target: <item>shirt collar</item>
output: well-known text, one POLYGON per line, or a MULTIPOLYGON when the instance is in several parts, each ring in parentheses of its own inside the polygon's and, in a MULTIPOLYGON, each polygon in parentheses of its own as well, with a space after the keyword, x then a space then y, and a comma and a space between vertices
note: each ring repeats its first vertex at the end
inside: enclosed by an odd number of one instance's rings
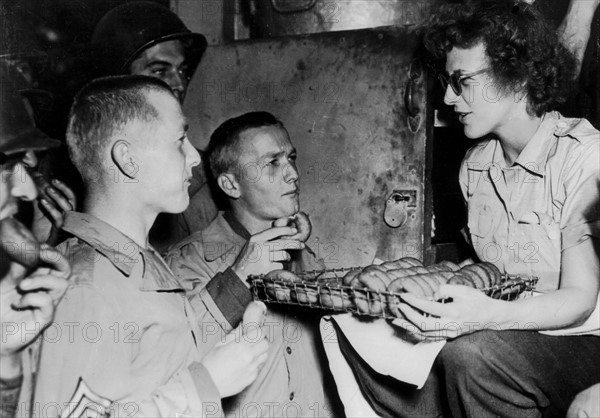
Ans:
MULTIPOLYGON (((553 112, 544 115, 541 123, 537 130, 520 154, 514 163, 535 174, 543 176, 545 172, 545 166, 555 137, 571 135, 571 130, 573 123, 569 124, 561 120, 559 112, 553 112)), ((503 151, 499 140, 490 140, 484 147, 480 159, 482 161, 490 161, 495 165, 506 168, 503 151)), ((491 165, 483 165, 476 163, 467 167, 474 171, 488 171, 491 165)))
POLYGON ((568 136, 580 142, 581 142, 579 138, 583 136, 589 135, 590 131, 596 129, 590 124, 588 120, 581 118, 565 118, 561 116, 559 112, 553 112, 556 114, 557 120, 556 126, 555 130, 554 135, 558 137, 563 137, 568 136))
POLYGON ((217 251, 204 251, 204 257, 207 262, 212 262, 226 255, 234 248, 241 248, 251 236, 244 226, 239 223, 229 212, 221 212, 202 233, 202 241, 206 244, 214 244, 218 245, 217 251))
MULTIPOLYGON (((219 243, 219 251, 204 251, 204 257, 207 262, 212 262, 219 258, 223 257, 235 248, 241 248, 252 237, 249 232, 233 215, 230 211, 220 213, 202 233, 204 243, 219 243)), ((310 259, 309 263, 314 270, 320 270, 325 267, 318 262, 314 262, 310 259)), ((312 249, 306 245, 305 250, 314 257, 315 261, 318 258, 312 249)), ((285 267, 287 262, 284 262, 284 268, 289 269, 285 267)))
POLYGON ((545 168, 549 153, 555 138, 556 132, 559 127, 566 124, 559 122, 560 116, 557 112, 551 112, 544 115, 540 125, 535 133, 518 156, 514 163, 522 167, 532 173, 542 176, 545 174, 545 168))
POLYGON ((226 211, 223 215, 224 219, 235 233, 246 240, 248 240, 251 238, 251 234, 248 231, 233 215, 230 211, 226 211))
POLYGON ((142 278, 143 278, 142 290, 166 290, 183 289, 163 260, 153 248, 144 249, 128 237, 110 225, 91 215, 83 213, 68 211, 65 215, 65 220, 62 229, 89 245, 101 254, 123 274, 129 277, 140 257, 143 262, 142 278))
POLYGON ((483 172, 487 172, 490 167, 489 161, 493 164, 501 164, 503 160, 502 150, 500 146, 499 141, 493 139, 487 141, 487 143, 478 144, 477 147, 483 147, 478 155, 477 161, 472 161, 474 162, 467 161, 467 169, 471 171, 483 172))

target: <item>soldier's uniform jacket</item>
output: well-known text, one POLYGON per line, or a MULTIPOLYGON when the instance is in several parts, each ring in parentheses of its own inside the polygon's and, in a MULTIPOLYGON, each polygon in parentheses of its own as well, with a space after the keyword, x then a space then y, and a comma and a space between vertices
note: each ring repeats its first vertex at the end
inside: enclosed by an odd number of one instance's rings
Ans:
MULTIPOLYGON (((328 369, 318 334, 318 318, 307 309, 295 310, 269 305, 264 328, 270 343, 268 359, 255 382, 241 393, 223 405, 226 416, 312 416, 325 417, 331 415, 330 401, 323 386, 323 371, 328 369)), ((202 340, 204 353, 221 340, 227 332, 239 325, 246 307, 252 299, 251 291, 230 268, 251 235, 229 212, 220 212, 207 229, 195 233, 171 249, 167 257, 167 262, 187 290, 202 327, 202 340)), ((323 269, 323 265, 310 250, 302 250, 291 264, 291 271, 323 269)))
POLYGON ((54 323, 44 332, 35 395, 34 416, 66 416, 77 407, 77 402, 87 404, 90 410, 101 410, 115 416, 164 416, 172 417, 184 415, 203 416, 208 412, 220 410, 220 396, 206 369, 198 362, 200 355, 197 344, 199 331, 184 291, 164 261, 151 249, 144 249, 112 227, 92 216, 74 212, 68 212, 63 229, 73 236, 58 247, 71 262, 73 272, 70 285, 56 312, 54 323), (101 409, 105 400, 113 401, 108 411, 101 409), (85 390, 75 393, 80 379, 85 385, 85 390))

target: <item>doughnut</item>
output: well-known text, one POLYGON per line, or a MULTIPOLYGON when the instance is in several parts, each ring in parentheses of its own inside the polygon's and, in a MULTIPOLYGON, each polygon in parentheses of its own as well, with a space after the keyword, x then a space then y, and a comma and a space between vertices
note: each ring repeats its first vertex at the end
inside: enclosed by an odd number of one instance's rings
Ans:
POLYGON ((349 296, 350 291, 346 289, 333 287, 329 288, 325 287, 322 287, 319 294, 320 302, 323 307, 334 309, 347 309, 353 307, 353 304, 349 296))
POLYGON ((462 268, 461 271, 463 273, 472 280, 475 285, 476 289, 482 289, 488 287, 488 283, 491 282, 487 272, 484 268, 480 267, 476 264, 472 264, 462 268))
POLYGON ((467 277, 464 273, 459 272, 454 275, 448 280, 447 284, 452 285, 463 285, 471 287, 475 287, 475 285, 472 280, 467 277))
POLYGON ((490 286, 494 286, 500 283, 500 282, 502 278, 502 274, 498 268, 493 264, 488 262, 483 262, 479 264, 488 271, 490 278, 491 282, 490 286))
POLYGON ((438 265, 449 268, 450 270, 448 271, 458 271, 460 270, 460 266, 457 264, 450 261, 441 261, 438 265))
POLYGON ((425 283, 431 287, 432 291, 432 296, 436 293, 439 288, 441 284, 445 283, 445 281, 438 271, 437 272, 431 273, 418 276, 416 277, 420 277, 425 283))
POLYGON ((403 282, 404 290, 409 293, 410 293, 420 298, 427 298, 427 291, 425 287, 420 284, 420 281, 416 280, 413 276, 403 278, 403 282))
POLYGON ((287 284, 283 284, 280 282, 301 282, 301 279, 292 272, 285 270, 273 270, 265 275, 264 283, 267 293, 273 297, 278 301, 283 302, 290 302, 292 299, 291 290, 287 284))
POLYGON ((432 277, 431 273, 426 274, 416 275, 410 277, 422 287, 425 297, 431 299, 439 286, 436 279, 432 277))
POLYGON ((360 269, 356 269, 348 272, 342 279, 342 284, 345 286, 351 286, 351 284, 353 280, 361 271, 360 269))
POLYGON ((304 281, 293 272, 286 270, 275 270, 268 273, 265 277, 269 280, 274 282, 272 283, 267 282, 267 288, 271 287, 275 294, 276 300, 289 302, 290 300, 305 304, 316 304, 318 300, 317 290, 307 285, 304 281), (298 283, 295 285, 281 284, 281 282, 298 283))
POLYGON ((372 272, 384 282, 386 288, 389 285, 392 280, 392 279, 388 273, 379 266, 377 265, 371 265, 366 267, 361 271, 364 273, 368 273, 372 272))
POLYGON ((404 262, 409 264, 414 267, 423 267, 423 263, 419 259, 412 257, 404 257, 399 260, 402 260, 404 262))
POLYGON ((291 299, 303 304, 311 304, 309 305, 317 304, 318 300, 318 294, 316 289, 305 284, 299 284, 292 286, 291 295, 291 299))
POLYGON ((391 270, 405 268, 410 267, 408 264, 403 262, 399 260, 396 260, 392 261, 387 261, 380 265, 383 267, 387 270, 391 270))
POLYGON ((292 226, 296 228, 298 232, 294 235, 288 236, 288 238, 296 240, 303 242, 306 242, 310 236, 312 230, 312 226, 308 217, 304 212, 299 212, 294 215, 286 218, 280 218, 274 221, 273 226, 276 227, 288 226, 292 226))
POLYGON ((391 261, 388 261, 378 265, 382 270, 387 271, 395 269, 399 268, 398 267, 395 262, 391 261))
POLYGON ((386 273, 394 278, 405 277, 413 275, 421 274, 425 274, 429 273, 429 271, 423 267, 419 266, 413 266, 413 267, 391 270, 390 270, 386 273))
POLYGON ((358 310, 361 313, 369 313, 378 314, 382 312, 382 307, 380 295, 377 294, 378 291, 385 291, 387 287, 386 285, 388 278, 386 274, 377 269, 370 269, 366 268, 354 277, 350 285, 356 289, 352 292, 354 295, 354 300, 358 310), (367 304, 367 298, 370 299, 367 304), (368 289, 369 291, 363 290, 368 289))
POLYGON ((415 258, 411 257, 404 257, 399 259, 392 261, 387 262, 386 264, 388 264, 394 268, 396 269, 403 268, 407 268, 420 266, 422 267, 423 265, 421 261, 415 258))
POLYGON ((386 272, 389 277, 393 280, 400 278, 405 277, 412 274, 411 272, 407 271, 407 269, 393 269, 395 270, 390 270, 386 272))
POLYGON ((433 264, 426 267, 424 268, 430 273, 432 273, 442 271, 444 268, 436 264, 433 264))

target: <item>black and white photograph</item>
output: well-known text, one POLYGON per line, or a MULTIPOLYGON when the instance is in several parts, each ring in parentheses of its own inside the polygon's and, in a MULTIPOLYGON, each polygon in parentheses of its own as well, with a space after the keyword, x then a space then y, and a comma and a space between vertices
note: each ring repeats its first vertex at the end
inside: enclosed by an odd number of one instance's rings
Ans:
POLYGON ((600 0, 0 0, 0 418, 257 417, 315 418, 600 418, 600 0))

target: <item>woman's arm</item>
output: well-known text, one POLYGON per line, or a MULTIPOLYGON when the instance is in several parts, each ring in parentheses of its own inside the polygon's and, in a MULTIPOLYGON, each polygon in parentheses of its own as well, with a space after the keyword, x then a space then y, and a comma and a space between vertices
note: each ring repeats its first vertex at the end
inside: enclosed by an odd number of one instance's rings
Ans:
POLYGON ((574 246, 566 249, 562 252, 560 282, 559 289, 534 298, 529 298, 513 302, 504 309, 500 310, 499 315, 504 319, 501 323, 502 327, 510 327, 510 323, 527 321, 534 325, 535 329, 545 330, 569 328, 580 325, 585 322, 596 306, 600 284, 600 270, 598 258, 600 244, 598 239, 591 237, 574 246))
POLYGON ((421 299, 409 294, 403 296, 404 303, 399 306, 408 321, 395 321, 398 325, 408 330, 411 334, 425 338, 450 338, 484 329, 501 330, 506 329, 547 330, 571 328, 582 324, 594 310, 597 301, 600 284, 598 279, 600 275, 598 257, 598 238, 589 238, 563 251, 562 256, 561 284, 559 289, 542 295, 509 302, 492 299, 477 290, 465 286, 455 285, 445 285, 440 287, 436 298, 452 298, 453 302, 444 304, 421 299), (435 317, 426 317, 416 309, 435 317))

